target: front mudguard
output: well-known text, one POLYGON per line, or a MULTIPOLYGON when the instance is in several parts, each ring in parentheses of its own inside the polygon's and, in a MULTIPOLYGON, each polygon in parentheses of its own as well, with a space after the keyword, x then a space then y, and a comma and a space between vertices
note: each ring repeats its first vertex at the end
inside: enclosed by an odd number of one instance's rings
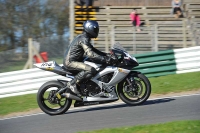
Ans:
MULTIPOLYGON (((130 76, 137 77, 138 74, 143 74, 141 72, 137 71, 130 70, 132 71, 121 81, 116 85, 119 86, 117 85, 122 84, 126 79, 126 78, 130 76)), ((115 87, 117 88, 119 87, 115 87)))

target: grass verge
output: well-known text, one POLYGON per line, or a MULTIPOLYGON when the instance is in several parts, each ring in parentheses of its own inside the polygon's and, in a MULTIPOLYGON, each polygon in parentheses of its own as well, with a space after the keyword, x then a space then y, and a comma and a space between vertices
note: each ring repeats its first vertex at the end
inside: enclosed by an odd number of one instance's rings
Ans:
POLYGON ((77 132, 80 133, 199 133, 200 129, 200 120, 192 120, 188 121, 176 121, 167 123, 157 124, 150 125, 138 126, 127 127, 115 128, 105 129, 93 131, 85 132, 77 132))
POLYGON ((28 94, 26 95, 18 96, 3 98, 0 99, 0 108, 1 108, 0 112, 0 116, 3 115, 9 114, 14 112, 18 112, 27 111, 38 108, 37 102, 36 99, 36 94, 28 94))
POLYGON ((152 78, 150 78, 150 80, 152 87, 152 93, 155 94, 164 94, 172 92, 178 92, 187 91, 196 90, 200 89, 200 81, 199 83, 200 77, 200 72, 190 72, 192 73, 177 74, 165 76, 158 77, 152 78))
MULTIPOLYGON (((175 75, 171 75, 154 78, 150 78, 150 80, 152 87, 152 94, 165 94, 173 92, 181 92, 195 90, 199 90, 200 88, 200 81, 199 83, 200 72, 192 72, 194 73, 179 74, 175 75)), ((19 96, 5 98, 1 98, 0 101, 0 116, 6 115, 11 113, 18 112, 27 111, 38 108, 38 106, 36 100, 36 94, 31 94, 27 95, 19 96)))

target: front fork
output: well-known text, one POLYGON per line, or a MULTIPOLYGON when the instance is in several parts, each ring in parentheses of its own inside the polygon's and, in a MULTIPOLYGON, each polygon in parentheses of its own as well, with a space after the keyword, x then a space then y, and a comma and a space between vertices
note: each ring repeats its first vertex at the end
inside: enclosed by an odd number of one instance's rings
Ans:
POLYGON ((126 77, 126 80, 128 84, 128 87, 132 88, 133 93, 134 92, 137 91, 137 84, 135 82, 134 76, 133 78, 130 74, 130 76, 126 77))

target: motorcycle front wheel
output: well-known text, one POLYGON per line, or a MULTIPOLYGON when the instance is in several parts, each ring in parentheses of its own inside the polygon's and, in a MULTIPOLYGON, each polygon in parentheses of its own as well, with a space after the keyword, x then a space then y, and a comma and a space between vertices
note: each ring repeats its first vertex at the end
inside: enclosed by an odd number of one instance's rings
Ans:
POLYGON ((130 75, 127 77, 122 81, 118 84, 117 88, 118 94, 121 100, 126 103, 130 105, 138 105, 144 103, 149 97, 151 93, 151 85, 147 77, 144 75, 140 73, 137 73, 130 75), (128 81, 127 79, 128 77, 128 81))
POLYGON ((57 97, 55 98, 53 97, 58 90, 61 89, 64 85, 61 83, 57 81, 51 81, 47 82, 41 86, 37 94, 37 102, 41 110, 46 113, 50 115, 57 115, 65 113, 70 107, 73 100, 65 98, 59 99, 57 97))

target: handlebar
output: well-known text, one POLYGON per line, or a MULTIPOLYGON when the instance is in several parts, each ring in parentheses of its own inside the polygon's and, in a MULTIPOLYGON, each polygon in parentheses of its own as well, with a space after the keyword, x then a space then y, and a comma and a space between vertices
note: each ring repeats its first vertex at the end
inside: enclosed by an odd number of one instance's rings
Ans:
POLYGON ((110 54, 114 56, 115 56, 115 57, 117 60, 118 61, 112 64, 115 65, 116 65, 120 63, 124 60, 124 56, 122 54, 120 58, 118 58, 118 56, 111 50, 110 49, 110 54))

